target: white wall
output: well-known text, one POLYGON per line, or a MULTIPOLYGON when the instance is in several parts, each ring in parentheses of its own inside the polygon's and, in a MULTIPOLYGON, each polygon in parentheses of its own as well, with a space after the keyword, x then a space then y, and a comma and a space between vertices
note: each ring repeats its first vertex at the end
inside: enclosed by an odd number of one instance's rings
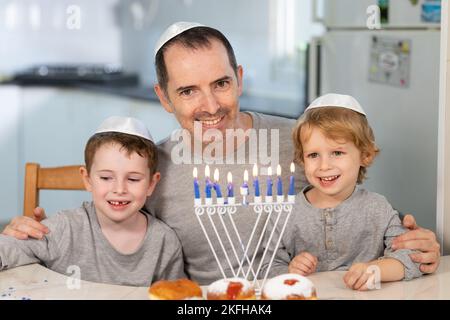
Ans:
POLYGON ((99 1, 81 0, 0 0, 0 76, 11 73, 25 67, 39 63, 121 63, 120 33, 116 23, 116 6, 119 0, 103 0, 99 1), (80 9, 79 13, 71 10, 75 6, 80 9))
POLYGON ((311 0, 297 0, 293 1, 275 0, 156 0, 149 1, 141 0, 121 0, 120 20, 123 33, 122 42, 124 67, 139 72, 144 83, 151 84, 156 80, 154 68, 153 49, 160 34, 171 24, 177 21, 195 21, 216 28, 225 34, 234 48, 238 63, 244 66, 244 92, 261 96, 282 98, 302 101, 304 97, 304 43, 313 35, 322 31, 321 27, 311 22, 311 0), (294 18, 291 29, 294 39, 295 54, 290 57, 276 59, 273 54, 273 47, 276 40, 273 36, 276 25, 274 8, 276 3, 289 2, 295 4, 295 12, 291 12, 294 18))

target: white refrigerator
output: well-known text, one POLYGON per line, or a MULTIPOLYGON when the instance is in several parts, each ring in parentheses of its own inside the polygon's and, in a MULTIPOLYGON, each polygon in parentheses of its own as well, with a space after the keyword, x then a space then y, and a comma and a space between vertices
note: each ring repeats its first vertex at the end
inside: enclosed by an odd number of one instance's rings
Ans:
POLYGON ((384 1, 366 0, 324 0, 321 15, 315 18, 326 26, 326 34, 312 42, 310 51, 309 68, 308 100, 312 100, 316 95, 332 92, 352 95, 359 100, 367 114, 381 152, 368 172, 368 179, 363 185, 368 189, 385 195, 394 207, 404 213, 413 213, 421 226, 436 230, 437 150, 439 84, 440 22, 422 21, 431 1, 397 0, 388 1, 388 11, 380 7, 381 18, 389 20, 378 30, 370 30, 367 26, 367 21, 374 17, 370 14, 375 7, 369 6, 383 4, 384 1))

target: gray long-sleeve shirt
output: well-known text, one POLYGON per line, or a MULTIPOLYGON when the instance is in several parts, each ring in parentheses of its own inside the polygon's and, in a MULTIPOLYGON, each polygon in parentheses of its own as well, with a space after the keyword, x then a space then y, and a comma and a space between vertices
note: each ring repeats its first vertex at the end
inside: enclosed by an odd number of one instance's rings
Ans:
POLYGON ((32 239, 24 240, 18 240, 12 237, 0 235, 0 270, 32 263, 40 263, 57 272, 72 276, 73 268, 67 269, 71 266, 79 266, 81 280, 121 285, 140 286, 149 286, 152 282, 162 279, 174 279, 185 277, 182 255, 181 245, 175 233, 166 224, 147 214, 148 228, 144 239, 138 250, 131 254, 123 254, 114 249, 102 233, 92 202, 85 202, 79 209, 65 210, 43 221, 51 231, 41 240, 32 239))
MULTIPOLYGON (((397 212, 393 209, 384 196, 356 187, 351 196, 335 208, 320 209, 312 206, 305 197, 305 192, 311 188, 307 187, 295 197, 297 202, 294 208, 269 274, 272 276, 288 272, 288 265, 293 258, 300 253, 305 251, 310 253, 318 258, 317 271, 348 270, 351 265, 358 262, 368 262, 383 257, 395 258, 405 266, 405 280, 413 279, 422 275, 419 269, 419 264, 412 261, 409 256, 413 251, 404 249, 393 251, 391 247, 392 241, 395 237, 407 231, 402 225, 397 212)), ((273 253, 273 244, 269 246, 268 257, 273 253)), ((265 259, 264 270, 268 268, 268 260, 265 259)))

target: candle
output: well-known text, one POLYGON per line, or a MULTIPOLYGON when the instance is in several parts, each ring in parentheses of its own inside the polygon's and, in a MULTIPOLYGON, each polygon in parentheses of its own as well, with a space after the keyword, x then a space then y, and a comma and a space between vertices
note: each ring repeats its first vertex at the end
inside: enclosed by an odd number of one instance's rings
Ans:
POLYGON ((240 189, 240 192, 243 198, 243 204, 245 205, 247 204, 246 197, 249 194, 248 189, 248 172, 246 169, 244 172, 244 180, 243 184, 240 189))
POLYGON ((258 168, 256 164, 253 167, 253 184, 255 191, 255 197, 259 197, 260 196, 260 192, 258 176, 258 168))
POLYGON ((294 163, 291 163, 290 168, 291 174, 290 179, 289 190, 288 195, 295 195, 294 178, 295 167, 294 163))
POLYGON ((279 164, 277 167, 277 194, 278 196, 282 196, 283 195, 283 191, 281 175, 281 167, 279 164))
POLYGON ((272 196, 272 191, 273 185, 272 176, 272 169, 270 166, 268 169, 267 187, 267 196, 272 196))
POLYGON ((205 170, 206 184, 205 188, 206 198, 211 198, 211 187, 210 174, 210 170, 209 165, 206 165, 205 170))
POLYGON ((227 197, 230 198, 234 197, 234 193, 232 181, 232 176, 231 172, 228 172, 227 176, 227 180, 228 184, 227 187, 228 192, 227 193, 227 197))
POLYGON ((194 184, 194 189, 195 199, 200 199, 200 192, 199 185, 197 177, 198 174, 197 169, 195 166, 193 170, 194 184))
POLYGON ((248 188, 248 172, 246 169, 244 172, 244 179, 243 188, 249 189, 248 188))
POLYGON ((219 172, 217 168, 216 168, 214 172, 214 190, 215 188, 217 198, 222 198, 222 194, 220 189, 219 178, 219 172))

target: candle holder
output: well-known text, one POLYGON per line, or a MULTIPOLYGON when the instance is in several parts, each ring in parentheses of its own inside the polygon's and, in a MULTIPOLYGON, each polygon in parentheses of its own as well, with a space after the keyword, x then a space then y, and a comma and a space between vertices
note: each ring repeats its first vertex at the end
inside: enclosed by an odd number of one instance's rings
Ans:
POLYGON ((295 200, 295 196, 289 196, 286 202, 284 196, 278 195, 275 200, 270 196, 266 196, 263 202, 261 196, 253 198, 254 202, 248 202, 248 193, 243 193, 242 201, 238 203, 234 197, 228 198, 225 202, 223 198, 216 198, 215 204, 211 198, 194 200, 194 209, 197 219, 217 263, 223 278, 236 277, 242 277, 253 282, 257 294, 260 294, 266 281, 278 248, 291 214, 295 200), (236 225, 235 217, 243 206, 252 208, 256 216, 256 221, 246 245, 243 243, 240 233, 236 225), (258 263, 256 257, 262 245, 264 249, 261 259, 258 263), (216 253, 221 251, 225 257, 224 266, 216 253), (262 276, 262 264, 268 260, 268 267, 262 276), (208 224, 212 229, 212 236, 205 230, 208 224), (268 227, 270 220, 274 221, 271 231, 268 227), (221 225, 223 232, 219 232, 216 223, 221 225), (269 248, 273 250, 272 256, 268 257, 269 248), (226 248, 227 243, 231 248, 231 254, 226 248), (225 272, 227 268, 232 271, 230 275, 225 272), (233 267, 232 261, 237 262, 237 267, 233 267), (257 232, 258 226, 262 225, 262 230, 257 232), (224 222, 229 219, 229 226, 224 222), (218 219, 214 219, 214 215, 218 215, 218 219), (262 282, 256 281, 262 278, 262 282))

